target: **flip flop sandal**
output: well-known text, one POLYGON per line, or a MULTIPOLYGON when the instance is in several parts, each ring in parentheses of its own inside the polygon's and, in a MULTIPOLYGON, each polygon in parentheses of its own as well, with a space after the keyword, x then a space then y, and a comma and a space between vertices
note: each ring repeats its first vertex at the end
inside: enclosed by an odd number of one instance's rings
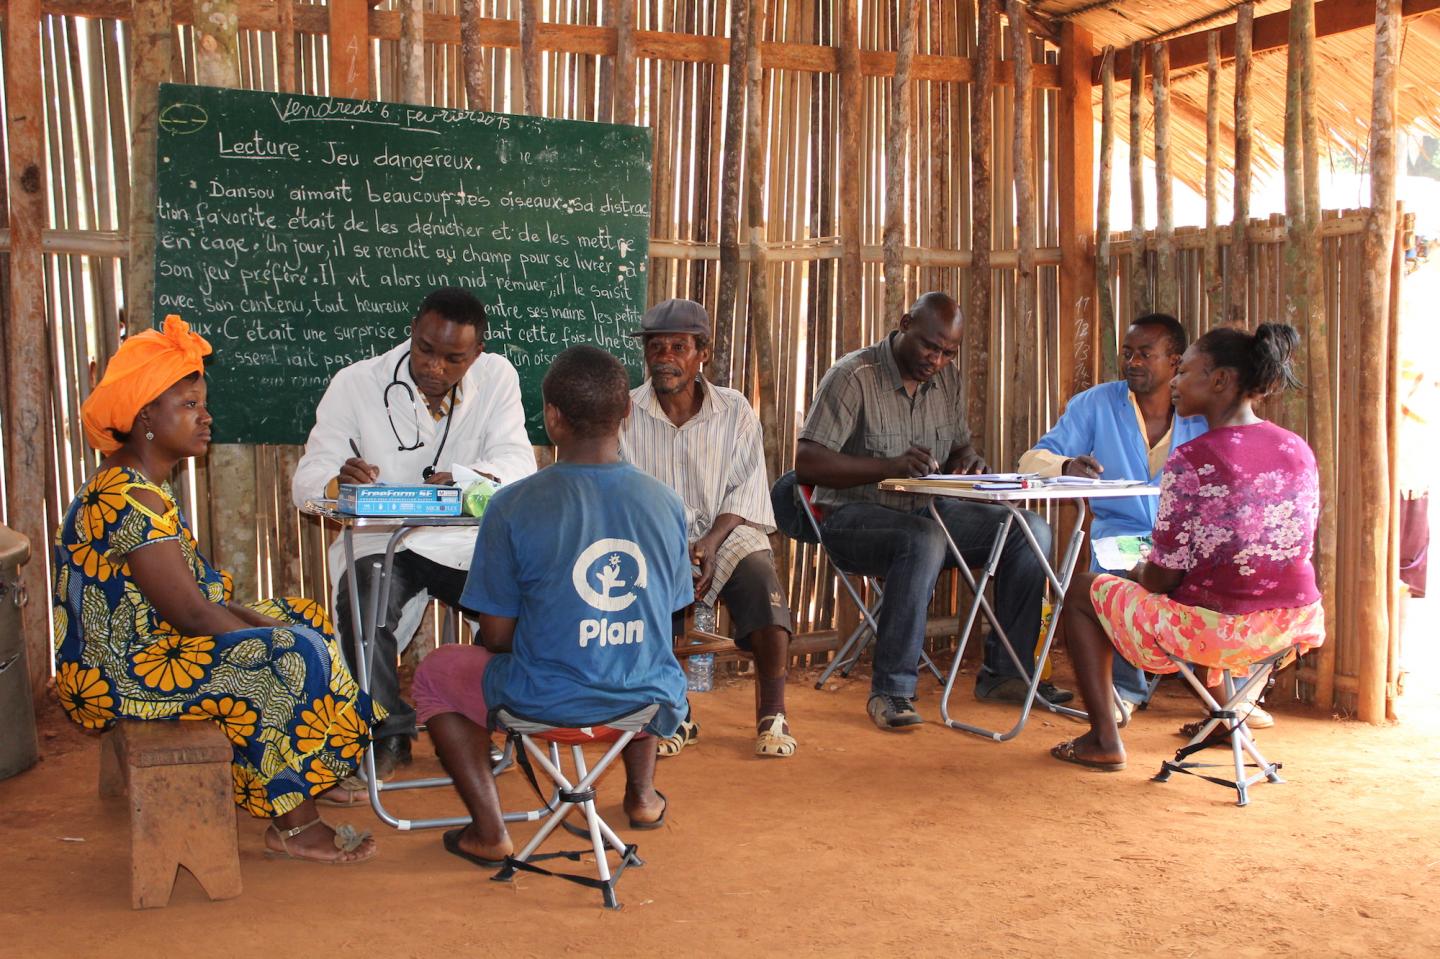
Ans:
POLYGON ((662 808, 660 816, 654 821, 641 821, 634 818, 629 818, 629 827, 635 830, 644 831, 659 829, 664 825, 668 809, 668 798, 656 788, 655 793, 662 801, 662 808))
POLYGON ((786 722, 783 712, 762 717, 755 747, 756 756, 766 757, 787 758, 795 754, 797 747, 797 740, 785 731, 786 722))
POLYGON ((465 826, 447 831, 442 836, 442 842, 446 851, 477 866, 484 868, 499 868, 505 865, 504 860, 496 860, 488 859, 464 850, 459 844, 459 838, 464 831, 465 826))
MULTIPOLYGON (((282 848, 278 851, 267 846, 265 853, 268 857, 281 858, 324 865, 350 865, 368 861, 374 857, 378 851, 373 845, 369 854, 356 859, 325 859, 296 854, 289 849, 287 841, 323 822, 318 816, 315 820, 284 831, 272 822, 269 827, 280 840, 282 848)), ((360 848, 371 835, 369 831, 358 831, 348 823, 334 827, 333 845, 343 854, 353 852, 360 848)))
POLYGON ((700 732, 699 724, 687 718, 680 725, 674 734, 659 741, 657 748, 658 756, 662 758, 678 755, 685 747, 698 740, 700 732))
POLYGON ((1059 744, 1050 750, 1050 755, 1060 761, 1105 772, 1117 772, 1126 769, 1126 762, 1103 762, 1085 759, 1076 753, 1076 743, 1073 739, 1059 744))
POLYGON ((317 804, 341 808, 369 807, 368 787, 365 781, 355 776, 347 776, 335 786, 316 798, 317 804))

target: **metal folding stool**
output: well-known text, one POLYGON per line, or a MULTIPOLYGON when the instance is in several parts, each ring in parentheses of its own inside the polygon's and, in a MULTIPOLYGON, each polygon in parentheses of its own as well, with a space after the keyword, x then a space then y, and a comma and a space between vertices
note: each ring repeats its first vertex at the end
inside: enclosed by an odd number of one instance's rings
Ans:
MULTIPOLYGON (((883 589, 877 578, 847 571, 840 566, 825 545, 821 531, 819 510, 812 502, 812 488, 794 481, 793 471, 786 474, 776 484, 777 490, 783 484, 794 483, 797 497, 814 537, 814 541, 825 553, 839 581, 850 596, 861 616, 861 622, 838 647, 834 658, 820 675, 815 685, 815 689, 822 689, 831 676, 838 670, 842 677, 848 677, 861 656, 878 634, 878 613, 884 601, 883 589), (869 606, 863 600, 861 591, 853 581, 857 577, 862 586, 868 586, 876 598, 869 606)), ((922 649, 921 664, 933 674, 938 682, 944 683, 944 676, 928 654, 922 649)))
POLYGON ((1246 721, 1257 697, 1275 671, 1287 665, 1298 656, 1296 648, 1290 646, 1248 667, 1250 674, 1238 687, 1229 669, 1222 672, 1221 688, 1226 701, 1218 702, 1189 664, 1167 652, 1169 658, 1207 706, 1208 718, 1188 744, 1178 749, 1173 760, 1165 760, 1153 781, 1165 782, 1176 772, 1193 775, 1218 785, 1236 789, 1238 806, 1248 805, 1248 788, 1264 780, 1274 783, 1285 782, 1279 774, 1282 764, 1268 761, 1259 751, 1246 721), (1202 769, 1231 769, 1230 764, 1204 763, 1189 760, 1190 756, 1210 747, 1210 734, 1223 723, 1227 728, 1233 759, 1234 781, 1195 771, 1202 769), (1257 770, 1247 776, 1247 768, 1257 770), (1247 754, 1254 762, 1246 763, 1247 754))
POLYGON ((492 880, 510 882, 518 870, 553 876, 601 890, 605 908, 620 909, 614 886, 627 867, 645 865, 636 853, 636 845, 625 843, 597 812, 595 785, 612 762, 647 725, 660 707, 654 703, 624 716, 585 727, 560 726, 516 715, 503 707, 495 711, 496 724, 520 742, 516 758, 539 795, 544 795, 532 768, 539 767, 556 786, 550 814, 520 852, 507 857, 504 865, 492 880), (537 852, 548 837, 562 824, 591 840, 591 850, 542 853, 537 852), (562 857, 578 863, 586 852, 594 854, 597 877, 552 871, 534 863, 562 857), (588 767, 582 746, 591 742, 611 744, 595 765, 588 767), (569 746, 574 769, 573 780, 564 770, 555 749, 562 745, 569 746), (564 822, 576 809, 583 812, 587 828, 582 832, 564 822), (618 860, 612 871, 609 853, 616 853, 618 860))

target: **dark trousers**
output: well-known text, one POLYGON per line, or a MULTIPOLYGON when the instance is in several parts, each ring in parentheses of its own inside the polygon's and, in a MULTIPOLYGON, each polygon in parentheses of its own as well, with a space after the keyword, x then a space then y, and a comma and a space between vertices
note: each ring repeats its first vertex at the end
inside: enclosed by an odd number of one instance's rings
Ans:
MULTIPOLYGON (((390 715, 371 731, 376 739, 399 735, 413 736, 417 734, 415 710, 399 694, 397 629, 401 611, 409 600, 423 590, 450 606, 457 608, 469 573, 434 562, 407 549, 395 553, 390 579, 389 597, 374 638, 369 689, 373 700, 387 709, 390 715)), ((359 674, 355 659, 359 629, 351 614, 350 590, 356 570, 347 570, 338 585, 338 623, 346 662, 358 682, 359 674)), ((379 577, 376 567, 384 558, 380 555, 357 558, 361 616, 367 615, 370 597, 379 577)))
MULTIPOLYGON (((872 680, 872 693, 913 697, 931 592, 942 569, 955 567, 944 536, 926 509, 905 512, 870 503, 851 503, 831 509, 823 523, 823 542, 837 564, 846 570, 884 578, 884 599, 879 616, 872 680)), ((1023 665, 1032 669, 1041 620, 1041 599, 1046 580, 1043 567, 1018 529, 1012 529, 1002 550, 996 577, 995 614, 1023 665)), ((980 564, 988 558, 995 535, 1009 513, 1002 507, 940 498, 936 507, 967 563, 980 564)), ((994 634, 987 634, 977 688, 984 691, 1020 674, 994 634)), ((1050 528, 1034 513, 1021 513, 1043 550, 1050 551, 1050 528)))

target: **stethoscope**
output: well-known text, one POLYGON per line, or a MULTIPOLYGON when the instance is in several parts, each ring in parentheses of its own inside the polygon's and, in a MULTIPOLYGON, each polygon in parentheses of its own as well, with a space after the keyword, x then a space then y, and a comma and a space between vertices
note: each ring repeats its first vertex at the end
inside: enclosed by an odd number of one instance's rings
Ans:
MULTIPOLYGON (((394 421, 391 406, 391 391, 398 387, 406 396, 412 412, 418 402, 413 388, 407 383, 398 379, 401 366, 412 354, 408 349, 399 359, 392 374, 392 379, 383 392, 383 400, 387 418, 397 441, 397 452, 407 452, 422 448, 425 444, 420 435, 418 417, 416 424, 416 438, 413 444, 405 444, 394 421)), ((455 401, 456 387, 452 387, 449 394, 450 412, 445 419, 445 425, 441 439, 431 464, 422 470, 422 478, 428 481, 434 475, 448 437, 455 414, 455 401)))

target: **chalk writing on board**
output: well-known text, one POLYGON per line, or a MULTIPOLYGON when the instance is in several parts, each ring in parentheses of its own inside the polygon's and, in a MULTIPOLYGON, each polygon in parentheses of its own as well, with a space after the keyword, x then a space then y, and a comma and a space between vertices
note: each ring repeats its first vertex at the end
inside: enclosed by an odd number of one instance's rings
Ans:
POLYGON ((578 342, 599 345, 621 356, 637 375, 640 361, 630 331, 637 328, 645 299, 650 203, 650 134, 645 129, 363 101, 167 85, 161 89, 156 247, 156 316, 179 312, 216 347, 210 396, 218 442, 302 442, 313 420, 313 408, 336 370, 385 350, 408 335, 415 307, 428 291, 444 285, 470 289, 485 303, 489 320, 485 349, 505 356, 519 371, 532 440, 545 443, 538 384, 553 355, 578 342))

